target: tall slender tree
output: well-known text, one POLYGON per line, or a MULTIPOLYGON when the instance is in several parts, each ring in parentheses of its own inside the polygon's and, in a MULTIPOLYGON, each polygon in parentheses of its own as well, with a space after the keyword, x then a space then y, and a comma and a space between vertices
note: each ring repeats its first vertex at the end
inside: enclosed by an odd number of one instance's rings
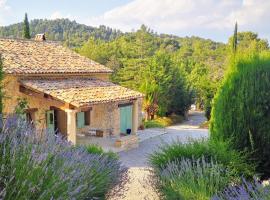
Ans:
POLYGON ((31 38, 30 33, 30 28, 28 18, 27 13, 25 13, 24 24, 23 28, 24 32, 23 33, 23 37, 26 39, 30 39, 31 38))
MULTIPOLYGON (((3 99, 4 95, 3 86, 3 81, 4 77, 3 66, 2 57, 0 53, 0 114, 1 116, 3 112, 3 99)), ((0 115, 0 121, 2 118, 0 115)))
POLYGON ((234 31, 233 39, 232 43, 233 41, 232 48, 234 54, 235 54, 237 50, 237 40, 238 40, 237 36, 238 30, 238 25, 236 21, 234 31))

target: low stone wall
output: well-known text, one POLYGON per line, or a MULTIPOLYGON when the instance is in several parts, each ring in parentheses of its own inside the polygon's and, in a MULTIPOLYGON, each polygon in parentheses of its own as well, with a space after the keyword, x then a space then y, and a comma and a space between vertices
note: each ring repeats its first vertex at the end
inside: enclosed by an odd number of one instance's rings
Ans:
POLYGON ((125 136, 118 138, 120 139, 117 139, 115 143, 115 147, 120 148, 128 149, 133 148, 134 148, 138 147, 139 143, 138 140, 138 136, 136 135, 127 135, 129 136, 125 136))

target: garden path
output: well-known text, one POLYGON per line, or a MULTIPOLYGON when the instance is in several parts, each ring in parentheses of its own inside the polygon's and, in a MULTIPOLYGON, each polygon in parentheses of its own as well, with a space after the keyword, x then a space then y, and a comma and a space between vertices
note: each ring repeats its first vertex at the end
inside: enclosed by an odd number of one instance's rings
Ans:
MULTIPOLYGON (((148 155, 152 153, 157 150, 159 146, 165 143, 170 143, 176 140, 183 142, 187 142, 191 139, 198 139, 208 137, 208 129, 200 129, 199 125, 206 120, 202 112, 190 112, 189 115, 188 120, 178 125, 170 126, 165 129, 160 129, 160 134, 157 133, 158 129, 155 130, 154 136, 147 139, 141 141, 138 148, 125 151, 119 153, 120 159, 123 164, 124 165, 129 168, 129 172, 130 182, 126 186, 127 190, 123 193, 125 197, 120 198, 116 196, 109 200, 157 200, 159 199, 158 195, 154 189, 151 185, 149 166, 147 162, 148 155)), ((150 131, 145 130, 145 135, 150 131)))

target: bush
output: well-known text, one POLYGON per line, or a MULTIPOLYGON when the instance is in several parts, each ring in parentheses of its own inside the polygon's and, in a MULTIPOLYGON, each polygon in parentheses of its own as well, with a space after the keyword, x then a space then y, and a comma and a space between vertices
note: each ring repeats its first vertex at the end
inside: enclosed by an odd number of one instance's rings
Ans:
POLYGON ((237 186, 230 186, 227 188, 222 192, 212 198, 212 200, 235 200, 244 199, 269 200, 270 198, 270 186, 264 186, 259 182, 256 180, 252 181, 254 182, 249 182, 244 179, 243 178, 243 182, 241 185, 237 186))
POLYGON ((145 128, 162 128, 175 124, 180 123, 184 120, 183 116, 179 115, 174 115, 174 114, 167 117, 160 117, 154 120, 146 121, 144 123, 145 128))
POLYGON ((144 124, 145 128, 164 128, 165 126, 161 123, 159 121, 153 120, 149 120, 151 121, 145 121, 144 124))
POLYGON ((120 163, 117 159, 112 159, 107 156, 88 153, 85 148, 72 146, 64 140, 52 134, 41 134, 36 132, 22 120, 13 117, 7 119, 0 135, 0 199, 10 200, 31 199, 42 199, 46 200, 53 199, 105 199, 106 195, 114 185, 118 184, 121 186, 121 182, 126 180, 126 169, 122 168, 120 163))
POLYGON ((119 159, 119 158, 118 154, 115 153, 111 151, 107 152, 104 152, 102 148, 102 147, 93 144, 91 145, 86 146, 87 152, 91 154, 95 154, 107 156, 112 159, 117 159, 115 160, 119 159))
POLYGON ((232 148, 241 151, 247 151, 251 153, 251 159, 258 163, 257 172, 262 174, 264 178, 270 177, 270 105, 270 94, 269 90, 270 86, 270 53, 264 53, 260 54, 254 54, 246 56, 241 55, 237 56, 231 64, 229 73, 227 75, 223 84, 214 98, 213 105, 210 129, 211 133, 211 138, 225 140, 229 139, 232 143, 232 148))
POLYGON ((206 200, 210 199, 213 195, 224 189, 229 183, 231 181, 230 174, 223 166, 211 160, 206 159, 203 157, 198 159, 194 159, 182 158, 181 160, 173 162, 167 164, 165 168, 160 171, 159 176, 160 177, 159 186, 160 190, 166 199, 177 199, 200 200, 206 200))
POLYGON ((243 175, 247 177, 254 177, 254 165, 245 162, 246 158, 246 155, 237 151, 230 149, 230 143, 226 142, 211 140, 202 140, 200 141, 189 141, 189 143, 174 142, 174 143, 161 146, 159 150, 150 155, 149 159, 150 165, 157 169, 161 169, 165 167, 168 163, 178 161, 185 158, 190 159, 198 159, 204 157, 206 161, 211 161, 212 159, 219 164, 225 166, 231 171, 235 178, 237 178, 243 175))

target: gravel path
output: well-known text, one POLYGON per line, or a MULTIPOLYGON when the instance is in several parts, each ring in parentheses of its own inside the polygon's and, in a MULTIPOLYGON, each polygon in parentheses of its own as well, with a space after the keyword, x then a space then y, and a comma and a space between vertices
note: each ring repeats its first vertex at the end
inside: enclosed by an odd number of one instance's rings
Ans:
MULTIPOLYGON (((129 168, 130 183, 126 185, 127 190, 125 193, 125 197, 120 198, 123 200, 157 200, 159 199, 158 195, 151 186, 151 185, 146 183, 148 182, 149 170, 148 172, 149 166, 147 160, 148 156, 156 150, 157 150, 159 146, 165 143, 170 143, 176 140, 183 142, 187 142, 191 139, 199 139, 204 137, 208 137, 208 129, 199 129, 199 125, 206 120, 202 112, 192 112, 189 116, 189 120, 188 120, 181 124, 168 127, 165 130, 165 135, 164 133, 164 129, 161 135, 140 142, 139 147, 135 149, 133 149, 119 153, 120 159, 123 164, 124 165, 129 168)), ((116 197, 115 199, 120 199, 116 197)))

